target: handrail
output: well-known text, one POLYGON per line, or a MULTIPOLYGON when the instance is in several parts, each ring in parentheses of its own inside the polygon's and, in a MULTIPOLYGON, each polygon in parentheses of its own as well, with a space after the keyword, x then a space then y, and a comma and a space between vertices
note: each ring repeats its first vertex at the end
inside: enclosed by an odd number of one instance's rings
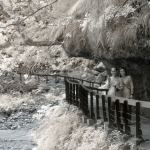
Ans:
MULTIPOLYGON (((37 73, 33 74, 33 73, 29 75, 32 75, 45 76, 52 76, 56 77, 55 76, 62 77, 66 78, 64 77, 70 78, 75 80, 79 80, 91 83, 96 84, 100 84, 98 85, 102 84, 102 83, 90 81, 91 80, 86 80, 78 78, 67 76, 60 75, 56 74, 43 74, 37 73)), ((21 74, 25 74, 23 73, 18 73, 21 74)))

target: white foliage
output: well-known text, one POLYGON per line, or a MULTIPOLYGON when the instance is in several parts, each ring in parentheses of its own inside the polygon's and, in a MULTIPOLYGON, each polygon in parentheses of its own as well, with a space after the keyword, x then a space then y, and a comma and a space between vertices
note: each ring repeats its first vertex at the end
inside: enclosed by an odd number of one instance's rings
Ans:
MULTIPOLYGON (((79 111, 77 107, 68 104, 60 99, 59 104, 60 105, 52 106, 50 105, 46 106, 42 106, 41 109, 35 117, 37 118, 41 118, 45 115, 44 121, 42 121, 43 123, 39 129, 37 130, 36 137, 38 144, 38 146, 33 150, 52 150, 56 149, 67 150, 104 150, 109 149, 110 142, 107 139, 107 135, 105 131, 101 128, 100 127, 97 131, 92 127, 86 127, 88 126, 82 124, 81 121, 80 116, 81 112, 79 111)), ((117 142, 112 144, 110 148, 118 150, 117 149, 121 142, 117 141, 117 142)), ((62 96, 57 97, 60 98, 60 97, 62 96)))
POLYGON ((114 17, 117 18, 121 16, 124 16, 125 17, 130 13, 135 11, 135 8, 132 7, 128 4, 126 4, 126 5, 122 7, 111 5, 107 8, 105 9, 104 14, 105 12, 106 22, 114 18, 114 17))
POLYGON ((5 71, 9 72, 13 70, 13 69, 17 67, 17 64, 15 58, 9 57, 11 58, 7 58, 6 56, 3 56, 3 58, 1 62, 0 69, 2 72, 6 72, 5 71))

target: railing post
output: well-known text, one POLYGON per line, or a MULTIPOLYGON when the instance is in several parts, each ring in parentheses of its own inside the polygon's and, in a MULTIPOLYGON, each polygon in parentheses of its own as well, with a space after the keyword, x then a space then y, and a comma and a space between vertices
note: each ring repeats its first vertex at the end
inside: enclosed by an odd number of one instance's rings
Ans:
POLYGON ((140 102, 137 102, 136 105, 136 138, 139 139, 138 141, 137 139, 136 145, 139 145, 140 143, 140 141, 139 140, 142 139, 142 133, 140 121, 140 102))
POLYGON ((70 87, 70 83, 68 81, 68 102, 71 103, 71 92, 70 87))
POLYGON ((80 107, 84 112, 83 108, 84 110, 83 106, 84 108, 83 101, 83 88, 80 84, 80 90, 79 88, 80 92, 80 107))
POLYGON ((93 92, 90 92, 90 117, 93 119, 95 116, 93 109, 93 92))
POLYGON ((72 88, 72 83, 70 83, 70 101, 71 105, 73 102, 72 99, 73 101, 73 97, 72 88))
POLYGON ((65 89, 66 95, 66 99, 69 103, 68 97, 69 98, 68 96, 69 92, 68 94, 69 90, 69 88, 67 79, 65 78, 64 77, 65 83, 65 89))
POLYGON ((109 124, 109 128, 112 128, 113 123, 112 118, 113 118, 112 116, 112 112, 111 108, 112 110, 111 104, 112 106, 111 101, 111 97, 108 97, 108 114, 109 124))
POLYGON ((72 93, 73 94, 72 97, 73 104, 76 104, 75 95, 75 84, 71 85, 73 86, 72 93))
POLYGON ((81 98, 82 100, 81 95, 81 85, 79 85, 78 89, 79 87, 79 107, 81 108, 82 103, 81 102, 81 98))
POLYGON ((95 111, 96 116, 95 114, 96 120, 97 120, 101 118, 100 115, 100 113, 99 108, 100 110, 99 105, 99 95, 96 95, 96 113, 95 111))
POLYGON ((116 108, 116 112, 117 120, 117 126, 119 131, 122 131, 123 130, 123 126, 121 125, 121 121, 120 116, 121 118, 120 109, 120 103, 118 99, 115 101, 116 108))
POLYGON ((131 133, 130 128, 128 125, 128 118, 129 120, 127 112, 128 113, 129 113, 128 110, 128 102, 126 101, 124 101, 124 107, 123 105, 124 109, 122 110, 124 110, 123 114, 124 113, 123 119, 124 117, 125 123, 125 133, 128 135, 130 135, 130 131, 131 133))
POLYGON ((83 109, 86 116, 88 113, 88 93, 84 88, 83 91, 83 109))
POLYGON ((76 106, 79 106, 79 84, 76 84, 76 106))
POLYGON ((103 116, 104 122, 108 121, 108 119, 106 113, 105 98, 104 94, 103 96, 102 94, 102 104, 103 112, 103 116))

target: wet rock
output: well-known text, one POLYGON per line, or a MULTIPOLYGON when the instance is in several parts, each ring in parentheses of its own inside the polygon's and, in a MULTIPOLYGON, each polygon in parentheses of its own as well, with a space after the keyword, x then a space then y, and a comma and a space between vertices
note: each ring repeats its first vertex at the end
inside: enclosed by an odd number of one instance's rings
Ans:
POLYGON ((106 70, 106 66, 101 62, 96 66, 94 68, 95 70, 101 72, 105 71, 106 70))
POLYGON ((106 76, 105 76, 101 74, 100 74, 96 77, 94 78, 96 78, 96 82, 102 83, 106 80, 106 76))
POLYGON ((99 72, 95 70, 91 70, 91 71, 94 75, 98 75, 99 73, 99 72))

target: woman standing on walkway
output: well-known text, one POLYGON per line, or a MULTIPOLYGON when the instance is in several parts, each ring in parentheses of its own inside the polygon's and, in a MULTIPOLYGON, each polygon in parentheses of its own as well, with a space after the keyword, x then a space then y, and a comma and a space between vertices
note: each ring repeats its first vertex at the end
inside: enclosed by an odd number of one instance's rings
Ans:
MULTIPOLYGON (((126 69, 123 67, 121 68, 120 69, 120 77, 122 81, 123 85, 123 88, 121 92, 121 97, 127 98, 128 99, 132 99, 133 97, 133 93, 134 95, 133 91, 134 87, 132 78, 130 77, 132 76, 127 75, 126 69)), ((128 122, 126 123, 131 124, 130 122, 131 118, 131 117, 130 113, 131 115, 131 107, 129 104, 127 109, 129 110, 127 110, 129 114, 128 117, 128 122)), ((122 104, 122 111, 124 111, 123 106, 122 104)), ((123 115, 124 117, 124 112, 123 115)))
POLYGON ((126 69, 123 67, 121 68, 120 69, 120 77, 122 81, 123 85, 123 90, 121 92, 121 97, 127 98, 130 99, 128 98, 132 99, 133 97, 133 93, 134 95, 133 90, 134 89, 133 82, 131 76, 127 75, 126 69))

